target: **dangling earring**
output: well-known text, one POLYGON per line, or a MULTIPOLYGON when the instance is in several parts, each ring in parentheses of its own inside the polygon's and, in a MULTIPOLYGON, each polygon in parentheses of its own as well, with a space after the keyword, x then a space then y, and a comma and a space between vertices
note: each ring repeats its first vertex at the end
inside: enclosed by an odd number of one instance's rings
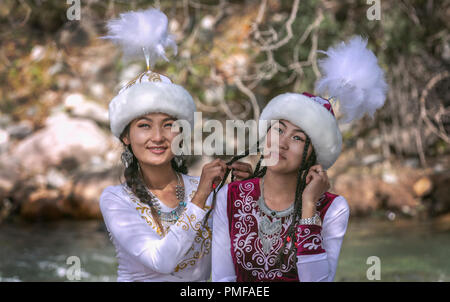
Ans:
POLYGON ((183 146, 183 140, 181 140, 179 144, 179 148, 181 149, 181 154, 179 156, 175 156, 174 158, 175 164, 176 162, 177 167, 181 167, 183 163, 184 159, 183 146))
POLYGON ((127 145, 124 151, 121 155, 121 160, 125 167, 127 168, 133 163, 133 159, 134 155, 133 154, 130 150, 130 145, 127 145))
POLYGON ((177 166, 180 167, 182 166, 184 158, 183 157, 183 152, 180 152, 182 153, 178 156, 175 156, 174 159, 177 166))

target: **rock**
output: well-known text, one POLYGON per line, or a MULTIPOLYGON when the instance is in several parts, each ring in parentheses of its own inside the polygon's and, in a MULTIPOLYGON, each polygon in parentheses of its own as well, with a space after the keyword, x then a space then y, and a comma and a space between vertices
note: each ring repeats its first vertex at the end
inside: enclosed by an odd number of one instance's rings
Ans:
POLYGON ((411 216, 415 216, 417 207, 420 206, 420 200, 414 196, 412 191, 410 187, 405 185, 401 183, 390 183, 380 182, 377 188, 377 197, 380 199, 382 207, 391 210, 395 210, 401 212, 406 215, 411 216))
POLYGON ((423 177, 414 183, 413 188, 414 193, 419 197, 422 197, 429 194, 431 191, 433 187, 433 183, 431 182, 430 178, 426 177, 423 177))
POLYGON ((77 219, 101 219, 102 217, 99 205, 99 199, 102 192, 107 186, 120 184, 120 176, 123 180, 123 170, 120 166, 120 168, 111 169, 99 172, 87 172, 79 174, 71 185, 64 189, 69 193, 66 200, 64 202, 64 212, 77 219))
POLYGON ((60 191, 51 189, 51 190, 41 188, 37 190, 32 192, 26 200, 21 203, 20 213, 21 217, 25 219, 34 221, 39 220, 37 221, 57 220, 63 218, 64 214, 62 210, 62 196, 60 191))
POLYGON ((0 112, 0 127, 5 128, 9 125, 11 124, 12 120, 12 118, 8 115, 6 115, 0 112))
POLYGON ((9 136, 18 139, 22 139, 24 138, 33 132, 33 125, 32 121, 24 120, 19 123, 14 125, 9 126, 6 130, 9 134, 9 136))
POLYGON ((355 216, 367 215, 380 207, 381 203, 376 194, 378 186, 380 182, 378 179, 368 176, 360 176, 348 174, 344 174, 337 177, 333 185, 334 191, 343 196, 347 201, 349 205, 351 214, 355 216))
POLYGON ((4 153, 0 158, 0 198, 4 197, 10 193, 13 189, 15 185, 19 180, 21 176, 20 174, 19 167, 18 163, 6 156, 4 153))
POLYGON ((0 129, 0 153, 6 151, 8 148, 10 139, 9 134, 8 132, 2 129, 0 129))
POLYGON ((108 110, 102 106, 94 102, 87 100, 83 95, 79 94, 71 94, 67 96, 64 102, 65 107, 73 116, 85 118, 93 120, 101 124, 105 125, 109 125, 109 119, 108 110))
POLYGON ((429 197, 425 200, 428 201, 429 211, 430 216, 434 217, 436 216, 445 214, 450 212, 450 172, 445 172, 447 173, 442 173, 431 175, 430 178, 433 184, 434 189, 431 191, 429 197))
POLYGON ((14 208, 12 203, 10 200, 6 198, 2 198, 1 200, 0 198, 0 224, 7 218, 9 217, 14 208))
POLYGON ((409 216, 415 216, 421 204, 418 198, 414 196, 410 187, 400 182, 392 183, 387 183, 375 176, 366 175, 342 174, 336 177, 333 187, 336 193, 346 198, 349 204, 352 215, 358 216, 367 215, 376 210, 385 210, 389 212, 397 211, 409 216))
POLYGON ((46 177, 46 184, 50 186, 51 187, 58 189, 63 187, 69 180, 68 179, 62 172, 57 170, 53 168, 52 168, 47 172, 46 177))
POLYGON ((42 60, 45 57, 46 51, 45 47, 44 47, 40 45, 35 45, 31 51, 30 56, 31 61, 38 62, 42 60))
POLYGON ((381 155, 377 154, 372 154, 365 156, 362 160, 362 164, 365 165, 370 165, 383 161, 383 157, 381 155))
POLYGON ((58 166, 64 163, 64 161, 75 163, 73 166, 81 165, 88 162, 92 156, 105 154, 111 148, 111 138, 102 131, 93 121, 75 118, 70 118, 66 115, 61 113, 47 119, 46 127, 29 136, 18 144, 11 153, 20 163, 23 168, 31 175, 37 173, 44 173, 48 168, 58 166))

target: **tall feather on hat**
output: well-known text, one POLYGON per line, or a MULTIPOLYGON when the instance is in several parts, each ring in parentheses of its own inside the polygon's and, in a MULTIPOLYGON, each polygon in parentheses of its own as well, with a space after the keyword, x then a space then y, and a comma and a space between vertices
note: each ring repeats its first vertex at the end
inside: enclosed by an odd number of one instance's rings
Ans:
POLYGON ((340 110, 345 116, 342 122, 349 122, 362 117, 366 112, 373 118, 375 111, 383 106, 385 101, 387 89, 387 85, 384 78, 384 73, 378 64, 377 59, 373 52, 366 48, 367 44, 367 39, 356 36, 347 43, 342 42, 335 47, 331 47, 324 53, 329 57, 318 61, 319 66, 325 74, 316 84, 316 89, 317 93, 322 94, 328 93, 329 97, 338 100, 340 104, 340 110))
POLYGON ((118 94, 112 100, 109 105, 110 126, 113 133, 118 138, 127 125, 134 119, 149 113, 156 112, 166 113, 179 119, 186 120, 193 126, 194 113, 196 109, 192 96, 181 86, 173 83, 168 77, 150 70, 160 58, 168 62, 165 51, 166 47, 171 47, 176 55, 177 46, 173 37, 168 30, 168 19, 166 15, 157 9, 152 8, 142 11, 132 11, 120 14, 120 18, 111 20, 107 23, 108 33, 103 39, 109 39, 122 48, 124 62, 144 56, 148 70, 140 74, 121 89, 118 94))
POLYGON ((153 68, 156 61, 161 58, 167 61, 169 61, 165 54, 165 47, 171 47, 176 55, 177 51, 177 46, 173 36, 168 33, 168 19, 166 15, 157 9, 151 8, 143 11, 132 11, 120 14, 120 18, 111 20, 107 22, 108 35, 101 38, 111 40, 122 48, 124 61, 140 58, 144 54, 147 65, 147 69, 153 68))
MULTIPOLYGON (((343 122, 349 122, 361 118, 366 113, 373 117, 376 110, 382 107, 385 101, 387 89, 383 70, 379 67, 376 56, 367 47, 367 41, 357 35, 347 43, 342 42, 338 46, 329 48, 325 53, 328 57, 319 61, 319 66, 325 75, 316 82, 316 91, 322 95, 326 93, 333 99, 340 102, 340 110, 344 115, 343 122)), ((327 98, 307 93, 284 93, 273 98, 266 106, 260 115, 259 132, 259 138, 263 139, 270 124, 266 121, 285 119, 302 128, 309 136, 316 152, 318 163, 322 165, 325 170, 331 167, 337 159, 342 149, 342 136, 331 104, 327 98)))

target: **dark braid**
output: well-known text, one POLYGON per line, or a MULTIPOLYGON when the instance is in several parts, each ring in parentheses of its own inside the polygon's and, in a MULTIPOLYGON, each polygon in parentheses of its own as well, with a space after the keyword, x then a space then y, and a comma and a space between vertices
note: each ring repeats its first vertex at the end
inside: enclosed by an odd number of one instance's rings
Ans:
MULTIPOLYGON (((149 206, 153 220, 155 221, 163 236, 165 235, 165 231, 162 224, 156 208, 154 206, 150 195, 147 190, 146 186, 139 171, 138 161, 133 152, 130 145, 129 147, 131 152, 133 153, 133 159, 131 165, 127 168, 125 168, 124 173, 125 181, 127 185, 139 200, 149 206)), ((183 158, 180 166, 177 165, 174 159, 172 158, 171 163, 172 168, 177 172, 185 174, 187 173, 187 169, 185 160, 183 158)), ((123 143, 122 139, 125 135, 129 133, 130 123, 124 130, 120 137, 123 144, 126 149, 127 145, 123 143)))
MULTIPOLYGON (((203 221, 203 226, 206 226, 210 215, 215 206, 218 192, 224 185, 226 181, 231 170, 230 168, 227 168, 225 174, 220 183, 218 187, 214 190, 213 191, 213 196, 212 200, 211 207, 206 214, 203 221)), ((249 155, 251 149, 249 148, 245 150, 244 154, 235 156, 231 160, 226 163, 227 166, 231 165, 238 160, 249 155)), ((232 182, 234 178, 232 174, 232 182)))
MULTIPOLYGON (((227 179, 229 174, 232 170, 232 169, 227 168, 226 172, 225 172, 224 176, 219 185, 214 191, 213 189, 213 196, 210 210, 207 213, 204 218, 203 225, 205 226, 210 215, 215 206, 218 192, 224 185, 227 179)), ((247 148, 244 152, 243 154, 235 156, 229 161, 225 164, 228 166, 232 165, 232 164, 240 159, 245 157, 249 155, 251 150, 253 150, 253 146, 252 148, 247 148)), ((259 172, 259 167, 260 167, 263 156, 261 155, 253 175, 246 179, 254 178, 256 177, 255 175, 258 170, 259 172)), ((257 140, 256 145, 256 151, 260 153, 260 140, 257 140)), ((262 174, 260 175, 264 175, 266 170, 267 170, 267 167, 263 167, 262 171, 261 169, 262 174)), ((234 175, 231 176, 231 180, 233 183, 234 179, 234 175)), ((260 139, 264 139, 266 137, 264 137, 260 139)), ((262 176, 257 176, 260 177, 262 176)))
POLYGON ((295 196, 294 203, 294 209, 292 221, 288 228, 287 232, 280 250, 279 256, 276 263, 280 266, 282 265, 283 256, 288 240, 291 241, 291 245, 287 253, 287 257, 294 254, 296 258, 296 253, 295 251, 297 238, 296 237, 296 231, 298 223, 301 218, 302 204, 302 195, 304 190, 306 186, 306 180, 307 172, 312 166, 316 164, 316 157, 315 152, 313 147, 312 152, 308 159, 306 159, 308 149, 311 141, 308 135, 306 138, 304 150, 302 157, 302 162, 297 174, 297 183, 295 196))
MULTIPOLYGON (((295 248, 296 238, 295 234, 297 225, 301 218, 302 202, 302 195, 306 185, 306 181, 307 171, 314 165, 316 164, 316 155, 313 147, 312 150, 311 155, 307 158, 309 146, 312 144, 310 139, 307 135, 306 138, 301 165, 298 170, 297 177, 297 182, 294 203, 294 212, 291 224, 289 225, 287 233, 282 245, 277 261, 277 265, 281 266, 283 262, 283 254, 289 237, 292 242, 289 250, 287 254, 288 258, 292 254, 296 255, 295 248)), ((261 178, 266 174, 267 166, 260 169, 261 163, 264 157, 261 155, 253 173, 248 179, 255 178, 261 178)), ((213 191, 213 196, 212 205, 206 216, 204 223, 207 221, 209 214, 215 205, 217 192, 222 188, 231 170, 227 169, 225 175, 217 189, 213 191)), ((226 165, 230 165, 240 159, 247 156, 251 149, 247 149, 244 154, 233 157, 226 165)), ((257 143, 257 152, 259 152, 259 140, 257 143)))

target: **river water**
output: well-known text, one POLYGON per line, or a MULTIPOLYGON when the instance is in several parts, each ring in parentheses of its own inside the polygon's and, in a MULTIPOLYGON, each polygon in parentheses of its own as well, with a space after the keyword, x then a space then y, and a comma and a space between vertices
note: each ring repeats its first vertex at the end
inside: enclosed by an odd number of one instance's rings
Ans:
MULTIPOLYGON (((0 281, 68 281, 75 265, 79 264, 81 269, 80 281, 115 281, 117 266, 114 248, 109 239, 102 221, 58 221, 60 222, 37 223, 32 224, 21 222, 0 225, 0 281), (71 256, 78 257, 79 261, 71 262, 71 256)), ((430 222, 396 221, 392 222, 380 219, 361 219, 351 218, 342 247, 335 281, 369 281, 367 276, 369 271, 369 277, 386 281, 450 281, 450 228, 430 222), (377 261, 367 263, 368 258, 375 255, 377 261)))

